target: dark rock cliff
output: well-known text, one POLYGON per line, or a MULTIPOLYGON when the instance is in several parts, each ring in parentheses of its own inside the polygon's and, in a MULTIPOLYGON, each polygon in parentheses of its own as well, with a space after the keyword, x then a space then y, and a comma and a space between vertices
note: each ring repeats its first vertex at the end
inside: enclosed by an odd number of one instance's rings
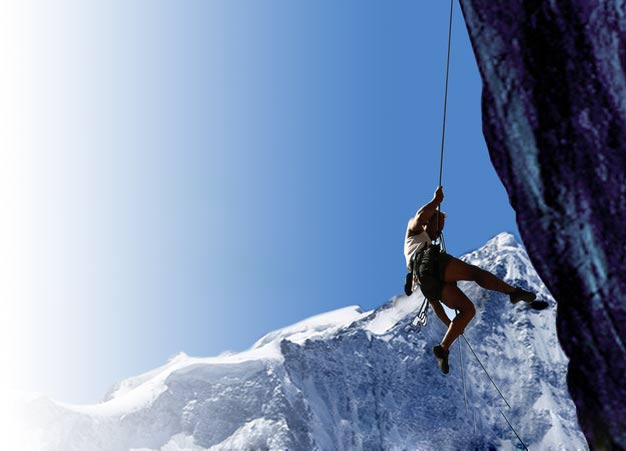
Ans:
POLYGON ((579 422, 592 449, 626 449, 626 75, 626 0, 523 1, 459 0, 483 81, 483 131, 493 163, 506 189, 516 214, 520 233, 535 267, 558 302, 557 327, 560 341, 570 360, 568 375, 569 390, 577 407, 579 422))

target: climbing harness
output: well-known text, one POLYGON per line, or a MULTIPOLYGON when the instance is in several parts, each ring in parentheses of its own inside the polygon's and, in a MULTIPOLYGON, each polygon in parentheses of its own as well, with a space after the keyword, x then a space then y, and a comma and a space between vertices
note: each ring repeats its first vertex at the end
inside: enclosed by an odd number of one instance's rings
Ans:
MULTIPOLYGON (((450 0, 450 6, 446 69, 443 114, 440 158, 439 177, 439 186, 442 186, 446 123, 450 60, 453 11, 454 0, 450 0)), ((417 271, 419 271, 419 263, 426 249, 422 249, 415 253, 411 260, 411 272, 407 277, 405 285, 405 293, 410 296, 413 286, 413 281, 417 271), (411 276, 411 290, 408 290, 409 279, 409 275, 411 276)), ((426 326, 429 303, 426 296, 409 327, 420 330, 420 326, 426 326)), ((474 351, 463 333, 461 336, 485 373, 507 406, 511 408, 507 400, 474 351)), ((466 414, 468 414, 468 405, 465 372, 462 353, 462 345, 459 340, 459 353, 465 403, 466 414)), ((503 409, 497 408, 525 450, 529 451, 526 445, 502 410, 503 409)), ((439 232, 439 243, 435 245, 442 253, 446 252, 445 240, 441 231, 439 232)), ((437 207, 437 230, 440 231, 441 204, 437 207)), ((474 431, 476 434, 476 416, 474 412, 474 431)), ((457 316, 460 312, 456 311, 457 316)))

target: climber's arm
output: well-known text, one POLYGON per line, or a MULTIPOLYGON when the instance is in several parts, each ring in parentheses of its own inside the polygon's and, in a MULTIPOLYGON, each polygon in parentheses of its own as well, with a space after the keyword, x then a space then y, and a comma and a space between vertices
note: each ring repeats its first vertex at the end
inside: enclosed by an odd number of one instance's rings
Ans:
POLYGON ((409 222, 407 230, 407 237, 418 234, 423 232, 424 228, 443 200, 444 197, 442 188, 440 185, 435 192, 432 200, 420 208, 414 217, 409 222))

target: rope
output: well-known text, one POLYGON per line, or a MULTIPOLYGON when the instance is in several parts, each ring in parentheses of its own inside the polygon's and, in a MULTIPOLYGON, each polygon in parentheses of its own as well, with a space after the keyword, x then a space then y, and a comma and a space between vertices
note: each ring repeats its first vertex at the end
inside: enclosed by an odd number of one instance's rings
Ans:
POLYGON ((449 26, 448 35, 447 58, 446 69, 445 90, 444 99, 443 122, 442 131, 441 150, 440 167, 439 182, 439 186, 442 186, 443 162, 445 139, 446 118, 447 108, 448 86, 450 61, 451 45, 452 22, 453 14, 453 0, 450 0, 450 7, 449 26))
MULTIPOLYGON (((447 106, 449 74, 451 47, 452 24, 454 0, 450 0, 450 9, 449 20, 448 39, 447 52, 446 71, 444 100, 442 132, 440 159, 439 178, 439 186, 442 186, 443 165, 445 142, 445 135, 447 111, 447 106)), ((437 211, 438 211, 437 220, 437 230, 439 230, 439 224, 441 209, 439 204, 437 211)), ((445 245, 442 232, 440 235, 440 240, 442 244, 442 251, 446 251, 445 245)))
MULTIPOLYGON (((448 81, 450 77, 450 51, 452 40, 452 19, 454 7, 454 0, 450 0, 450 18, 448 26, 448 52, 446 60, 446 82, 443 100, 443 122, 441 132, 441 154, 439 160, 439 186, 443 186, 443 158, 445 146, 446 132, 446 119, 448 107, 448 81)), ((480 360, 463 334, 461 334, 465 342, 485 373, 508 407, 511 408, 511 406, 487 371, 487 370, 480 360)), ((465 381, 465 370, 463 366, 463 352, 460 340, 459 342, 459 357, 461 365, 461 373, 463 377, 463 393, 465 397, 465 414, 468 415, 467 398, 467 391, 465 381)), ((513 431, 524 448, 528 451, 528 449, 515 429, 502 410, 498 408, 509 426, 513 431)), ((446 243, 441 232, 439 238, 443 252, 446 252, 446 243)), ((441 203, 437 207, 437 230, 439 230, 439 219, 441 215, 441 203)), ((421 307, 417 317, 418 323, 425 322, 422 316, 422 309, 421 307)), ((474 411, 474 433, 476 433, 476 414, 474 411)), ((429 336, 431 334, 426 330, 429 336)))
POLYGON ((476 417, 476 412, 477 411, 473 410, 473 418, 474 430, 474 434, 477 434, 476 417))
POLYGON ((498 409, 508 424, 510 428, 511 428, 518 439, 526 451, 529 451, 527 447, 510 422, 501 409, 498 408, 498 409))
POLYGON ((489 374, 480 360, 467 340, 464 335, 464 334, 460 335, 462 336, 469 348, 487 376, 498 392, 508 407, 511 408, 510 404, 508 402, 494 381, 489 374))
MULTIPOLYGON (((446 71, 444 98, 443 118, 439 174, 439 186, 442 186, 443 170, 443 164, 445 144, 445 135, 447 111, 447 104, 449 77, 451 46, 452 24, 454 0, 450 0, 450 7, 448 37, 446 71)), ((499 388, 489 374, 484 366, 463 334, 461 334, 467 345, 485 373, 498 392, 501 397, 509 408, 511 407, 499 388)), ((466 416, 468 413, 468 407, 464 367, 462 357, 462 346, 459 340, 459 355, 462 374, 465 402, 466 416)), ((526 451, 528 451, 528 449, 523 441, 508 419, 500 408, 498 408, 500 412, 526 451)), ((440 230, 440 222, 441 205, 438 205, 437 212, 437 230, 440 230)), ((442 251, 445 252, 445 241, 442 233, 440 233, 440 240, 442 247, 442 251)), ((476 433, 476 419, 474 413, 474 429, 476 433)))
MULTIPOLYGON (((465 374, 462 355, 463 354, 462 349, 462 345, 460 341, 459 342, 459 351, 460 365, 462 376, 463 387, 464 391, 464 395, 465 405, 466 415, 468 415, 468 405, 467 396, 466 385, 465 374)), ((459 312, 456 308, 455 311, 456 315, 459 315, 459 312)))
MULTIPOLYGON (((463 334, 460 336, 462 336, 466 343, 485 373, 500 395, 508 407, 511 408, 511 407, 506 399, 485 368, 480 360, 463 334)), ((510 428, 514 433, 520 442, 524 447, 525 450, 528 451, 528 449, 523 441, 504 413, 498 406, 498 409, 504 418, 510 428)))
POLYGON ((465 372, 464 370, 462 353, 462 345, 460 341, 459 342, 459 351, 460 365, 462 374, 462 378, 464 393, 466 415, 468 415, 468 404, 466 386, 465 372))

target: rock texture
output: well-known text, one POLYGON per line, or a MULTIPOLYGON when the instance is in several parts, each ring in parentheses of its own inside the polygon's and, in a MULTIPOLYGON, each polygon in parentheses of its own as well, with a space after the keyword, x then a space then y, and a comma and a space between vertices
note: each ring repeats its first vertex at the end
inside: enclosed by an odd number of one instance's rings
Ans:
POLYGON ((579 422, 592 449, 626 449, 626 176, 626 0, 522 1, 460 0, 461 5, 483 81, 483 130, 493 163, 508 192, 511 203, 516 212, 519 229, 533 264, 558 303, 557 329, 562 346, 569 358, 568 386, 577 408, 579 422))

